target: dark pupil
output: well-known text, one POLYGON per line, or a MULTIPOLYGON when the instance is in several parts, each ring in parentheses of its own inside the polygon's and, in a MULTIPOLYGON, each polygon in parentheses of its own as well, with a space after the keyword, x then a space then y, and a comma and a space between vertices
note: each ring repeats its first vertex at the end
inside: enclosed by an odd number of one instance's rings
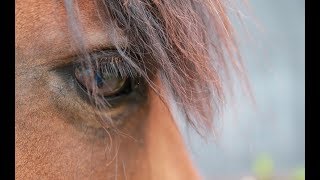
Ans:
POLYGON ((75 71, 75 75, 77 80, 81 85, 83 87, 87 90, 88 90, 92 93, 99 95, 106 96, 104 97, 113 96, 124 90, 128 85, 128 78, 122 78, 118 76, 109 74, 104 74, 100 72, 94 72, 94 76, 93 78, 90 74, 90 70, 89 70, 82 68, 77 68, 75 71))

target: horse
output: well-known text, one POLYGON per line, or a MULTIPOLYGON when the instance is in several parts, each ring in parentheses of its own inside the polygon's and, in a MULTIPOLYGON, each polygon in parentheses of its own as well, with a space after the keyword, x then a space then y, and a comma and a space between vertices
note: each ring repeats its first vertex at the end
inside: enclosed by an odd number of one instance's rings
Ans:
POLYGON ((49 0, 16 0, 15 15, 15 106, 15 163, 16 179, 184 179, 201 179, 201 175, 191 160, 176 121, 180 118, 203 137, 210 135, 214 130, 213 121, 222 110, 225 97, 224 85, 229 84, 229 72, 234 69, 239 70, 243 69, 232 24, 229 19, 227 10, 230 3, 222 0, 96 0, 92 1, 74 0, 55 1, 49 0))

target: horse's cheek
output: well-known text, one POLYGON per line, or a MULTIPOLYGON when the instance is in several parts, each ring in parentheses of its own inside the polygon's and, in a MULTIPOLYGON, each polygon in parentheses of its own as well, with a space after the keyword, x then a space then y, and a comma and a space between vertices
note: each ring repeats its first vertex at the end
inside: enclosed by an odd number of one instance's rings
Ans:
POLYGON ((181 135, 166 105, 161 101, 159 97, 153 93, 151 93, 150 98, 150 109, 148 121, 146 124, 145 140, 146 142, 146 157, 149 163, 150 179, 200 179, 200 177, 196 171, 190 159, 181 135))

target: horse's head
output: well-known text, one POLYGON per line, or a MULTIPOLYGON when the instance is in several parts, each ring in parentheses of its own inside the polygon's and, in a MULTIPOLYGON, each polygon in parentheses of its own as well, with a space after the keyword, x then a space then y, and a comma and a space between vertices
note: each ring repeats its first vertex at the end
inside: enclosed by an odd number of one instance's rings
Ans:
POLYGON ((88 1, 16 0, 16 129, 16 179, 107 179, 111 178, 128 179, 199 179, 198 175, 188 156, 183 140, 175 123, 176 118, 183 118, 202 135, 212 131, 212 119, 223 101, 223 76, 228 74, 229 63, 225 60, 225 53, 233 54, 235 45, 230 24, 225 11, 225 4, 220 1, 170 0, 166 1, 150 0, 106 0, 88 1))

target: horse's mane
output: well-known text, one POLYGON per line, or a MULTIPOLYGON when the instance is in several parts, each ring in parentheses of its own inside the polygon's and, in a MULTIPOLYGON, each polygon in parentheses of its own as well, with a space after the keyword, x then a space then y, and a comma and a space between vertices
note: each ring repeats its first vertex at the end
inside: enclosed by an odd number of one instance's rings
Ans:
MULTIPOLYGON (((157 92, 170 107, 172 113, 180 112, 191 126, 195 128, 200 135, 204 135, 212 130, 213 126, 213 118, 220 113, 225 101, 225 89, 232 91, 231 82, 231 70, 237 72, 239 77, 243 77, 243 68, 239 54, 233 28, 229 19, 227 9, 229 5, 227 1, 221 0, 101 0, 97 0, 97 4, 99 8, 97 12, 105 21, 111 22, 122 30, 124 35, 128 40, 127 48, 116 46, 119 52, 138 72, 144 76, 150 87, 157 92), (160 79, 162 90, 152 82, 157 77, 160 79)), ((67 9, 71 7, 68 0, 65 0, 67 9)), ((73 33, 77 33, 75 28, 73 33)))

